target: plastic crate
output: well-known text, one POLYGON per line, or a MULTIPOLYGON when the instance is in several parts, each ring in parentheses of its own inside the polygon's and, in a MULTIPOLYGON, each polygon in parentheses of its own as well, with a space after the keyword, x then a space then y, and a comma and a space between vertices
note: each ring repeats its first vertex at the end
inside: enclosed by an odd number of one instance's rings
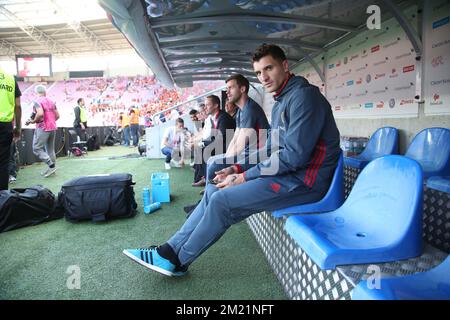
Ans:
POLYGON ((169 174, 167 173, 153 173, 151 177, 152 196, 152 200, 153 204, 154 202, 169 203, 170 201, 170 187, 169 174))

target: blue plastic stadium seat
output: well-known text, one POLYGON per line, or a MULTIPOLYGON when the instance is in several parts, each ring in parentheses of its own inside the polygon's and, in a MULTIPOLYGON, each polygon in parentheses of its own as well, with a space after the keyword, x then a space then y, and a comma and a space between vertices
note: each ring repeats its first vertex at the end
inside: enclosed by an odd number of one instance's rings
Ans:
POLYGON ((438 176, 434 176, 429 178, 428 178, 426 184, 428 188, 434 189, 445 193, 449 193, 450 195, 450 176, 442 177, 438 176))
POLYGON ((360 264, 394 261, 420 256, 422 249, 422 218, 423 194, 422 171, 419 165, 416 161, 397 155, 389 155, 373 160, 361 171, 349 196, 341 207, 333 212, 318 214, 291 216, 287 219, 285 229, 314 262, 325 270, 334 269, 337 265, 360 264))
POLYGON ((344 201, 344 193, 343 170, 343 157, 342 151, 331 183, 328 192, 319 202, 305 204, 294 206, 288 208, 277 210, 272 212, 272 216, 278 218, 288 215, 294 214, 327 212, 335 210, 341 206, 344 201))
POLYGON ((440 265, 426 272, 406 276, 380 279, 380 289, 371 289, 367 288, 367 281, 362 281, 356 286, 352 293, 352 300, 450 300, 450 255, 440 265))
POLYGON ((406 156, 419 162, 422 167, 424 178, 427 178, 433 176, 450 176, 450 130, 443 128, 429 128, 423 130, 416 135, 410 145, 405 155, 406 156))
POLYGON ((358 155, 344 158, 345 165, 355 168, 362 169, 371 161, 382 156, 392 154, 398 154, 398 132, 396 128, 392 127, 384 127, 378 129, 371 137, 362 153, 358 155))

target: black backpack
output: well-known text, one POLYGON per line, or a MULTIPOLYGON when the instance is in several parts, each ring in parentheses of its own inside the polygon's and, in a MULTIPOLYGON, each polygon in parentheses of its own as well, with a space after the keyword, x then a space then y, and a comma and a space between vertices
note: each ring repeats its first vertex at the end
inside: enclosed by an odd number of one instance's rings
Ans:
POLYGON ((22 227, 35 225, 63 217, 63 212, 57 210, 55 195, 48 189, 40 185, 36 185, 25 189, 18 188, 9 190, 4 190, 0 191, 0 232, 8 231, 22 227))

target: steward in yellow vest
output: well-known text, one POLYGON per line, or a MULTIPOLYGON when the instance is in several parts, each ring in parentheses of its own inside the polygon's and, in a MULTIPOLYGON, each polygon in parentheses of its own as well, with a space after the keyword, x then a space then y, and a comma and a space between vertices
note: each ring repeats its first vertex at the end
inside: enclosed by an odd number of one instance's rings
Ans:
POLYGON ((83 98, 79 98, 77 101, 77 105, 74 109, 75 119, 73 125, 75 130, 82 141, 86 141, 87 116, 87 112, 84 107, 85 103, 83 98))
POLYGON ((20 139, 21 131, 21 110, 20 99, 21 93, 14 76, 7 74, 0 67, 0 190, 7 190, 9 179, 8 166, 10 154, 10 149, 13 138, 17 141, 20 139), (13 127, 13 118, 15 121, 15 127, 13 127))

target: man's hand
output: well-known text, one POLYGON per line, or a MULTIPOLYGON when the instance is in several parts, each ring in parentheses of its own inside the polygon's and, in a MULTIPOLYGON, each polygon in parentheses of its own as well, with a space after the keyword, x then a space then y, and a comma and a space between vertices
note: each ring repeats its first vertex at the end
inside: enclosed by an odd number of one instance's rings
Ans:
POLYGON ((233 166, 232 166, 225 168, 219 171, 215 172, 216 175, 214 179, 213 180, 218 183, 219 183, 225 180, 227 176, 228 176, 235 173, 233 166))
POLYGON ((228 176, 227 176, 225 180, 217 185, 218 188, 225 188, 239 185, 245 182, 245 180, 243 174, 232 174, 228 176))
POLYGON ((20 141, 21 137, 21 128, 19 128, 15 127, 13 130, 13 138, 14 142, 16 142, 20 141))
POLYGON ((83 123, 81 123, 81 129, 84 130, 85 130, 85 127, 83 123))

